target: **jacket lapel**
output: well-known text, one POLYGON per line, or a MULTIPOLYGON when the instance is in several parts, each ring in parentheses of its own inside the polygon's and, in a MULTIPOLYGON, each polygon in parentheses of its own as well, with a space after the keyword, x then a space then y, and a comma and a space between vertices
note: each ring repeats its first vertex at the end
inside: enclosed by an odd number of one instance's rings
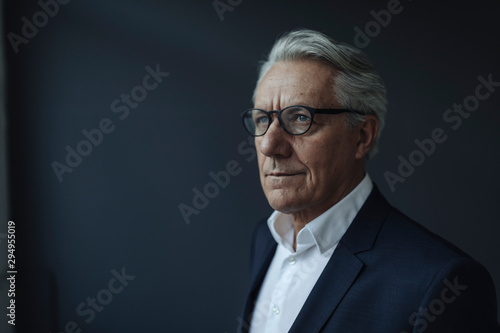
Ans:
POLYGON ((347 249, 340 245, 335 251, 326 267, 312 291, 289 332, 294 333, 309 332, 307 333, 320 332, 321 328, 333 312, 356 278, 363 266, 363 263, 347 249))
POLYGON ((372 248, 381 226, 390 209, 390 206, 374 184, 372 192, 346 232, 340 241, 331 258, 306 301, 289 332, 294 333, 306 332, 311 333, 320 332, 322 328, 335 310, 342 299, 356 279, 365 264, 357 257, 358 253, 370 250, 372 248))
MULTIPOLYGON (((251 251, 253 258, 251 258, 252 271, 250 289, 245 302, 243 310, 243 318, 238 318, 239 326, 239 332, 246 333, 250 330, 249 329, 251 318, 261 285, 276 251, 277 244, 268 229, 263 230, 263 228, 259 228, 262 232, 261 234, 254 237, 254 243, 251 251)), ((267 229, 267 223, 265 227, 267 229)))

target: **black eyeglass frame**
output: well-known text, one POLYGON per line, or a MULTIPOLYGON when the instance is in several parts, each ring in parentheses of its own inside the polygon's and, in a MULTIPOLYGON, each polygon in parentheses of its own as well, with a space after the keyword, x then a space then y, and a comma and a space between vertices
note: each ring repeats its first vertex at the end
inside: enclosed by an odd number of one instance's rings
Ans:
POLYGON ((314 118, 314 114, 339 114, 348 112, 351 113, 355 113, 361 115, 366 115, 366 113, 360 111, 348 109, 317 109, 312 107, 300 105, 292 105, 287 107, 286 107, 281 110, 277 110, 267 111, 260 109, 256 108, 252 108, 248 109, 242 113, 242 119, 243 125, 246 131, 252 136, 257 137, 265 135, 271 125, 272 121, 272 114, 277 113, 280 125, 284 131, 291 135, 302 135, 309 131, 312 125, 314 118), (292 133, 287 130, 281 117, 281 114, 286 110, 294 107, 300 107, 306 109, 310 112, 311 116, 311 122, 308 128, 304 132, 297 134, 292 133), (246 115, 253 110, 257 110, 262 112, 266 114, 269 120, 267 128, 262 134, 256 135, 249 130, 246 125, 245 120, 246 115))

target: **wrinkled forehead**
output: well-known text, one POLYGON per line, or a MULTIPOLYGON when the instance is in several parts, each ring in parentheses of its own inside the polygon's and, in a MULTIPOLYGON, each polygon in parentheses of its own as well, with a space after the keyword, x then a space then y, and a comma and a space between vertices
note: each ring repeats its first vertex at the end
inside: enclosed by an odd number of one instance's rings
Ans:
POLYGON ((304 105, 319 108, 336 107, 337 103, 334 92, 334 77, 336 73, 335 69, 321 62, 313 60, 295 60, 297 61, 276 62, 265 75, 257 88, 255 102, 255 107, 267 110, 278 110, 291 105, 304 105))

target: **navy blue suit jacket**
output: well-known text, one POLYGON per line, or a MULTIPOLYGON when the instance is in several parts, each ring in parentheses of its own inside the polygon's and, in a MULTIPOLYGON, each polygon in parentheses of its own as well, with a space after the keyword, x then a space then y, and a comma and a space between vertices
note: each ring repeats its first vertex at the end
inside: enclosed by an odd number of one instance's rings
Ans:
MULTIPOLYGON (((498 324, 495 288, 489 274, 482 265, 454 246, 417 224, 390 205, 375 186, 372 192, 341 240, 298 315, 289 332, 298 333, 332 332, 339 333, 351 333, 454 332, 487 333, 500 331, 498 324)), ((252 240, 251 259, 251 285, 244 307, 240 328, 241 332, 247 332, 258 293, 277 246, 264 220, 256 226, 252 240)))

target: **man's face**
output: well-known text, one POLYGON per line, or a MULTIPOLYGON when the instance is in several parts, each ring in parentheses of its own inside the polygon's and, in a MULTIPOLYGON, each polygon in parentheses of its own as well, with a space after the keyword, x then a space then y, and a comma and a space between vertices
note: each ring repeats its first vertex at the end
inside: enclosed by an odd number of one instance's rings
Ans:
MULTIPOLYGON (((266 134, 255 138, 261 183, 266 196, 273 209, 293 215, 294 219, 307 223, 328 209, 351 191, 364 177, 363 153, 360 153, 358 142, 362 136, 359 126, 352 128, 348 125, 344 114, 331 115, 323 114, 315 114, 312 126, 305 134, 296 136, 286 133, 281 127, 275 113, 272 122, 266 134)), ((336 73, 334 69, 320 62, 311 60, 278 62, 268 71, 257 88, 255 107, 268 111, 279 110, 292 105, 302 105, 317 108, 341 108, 333 94, 333 78, 336 73)))

